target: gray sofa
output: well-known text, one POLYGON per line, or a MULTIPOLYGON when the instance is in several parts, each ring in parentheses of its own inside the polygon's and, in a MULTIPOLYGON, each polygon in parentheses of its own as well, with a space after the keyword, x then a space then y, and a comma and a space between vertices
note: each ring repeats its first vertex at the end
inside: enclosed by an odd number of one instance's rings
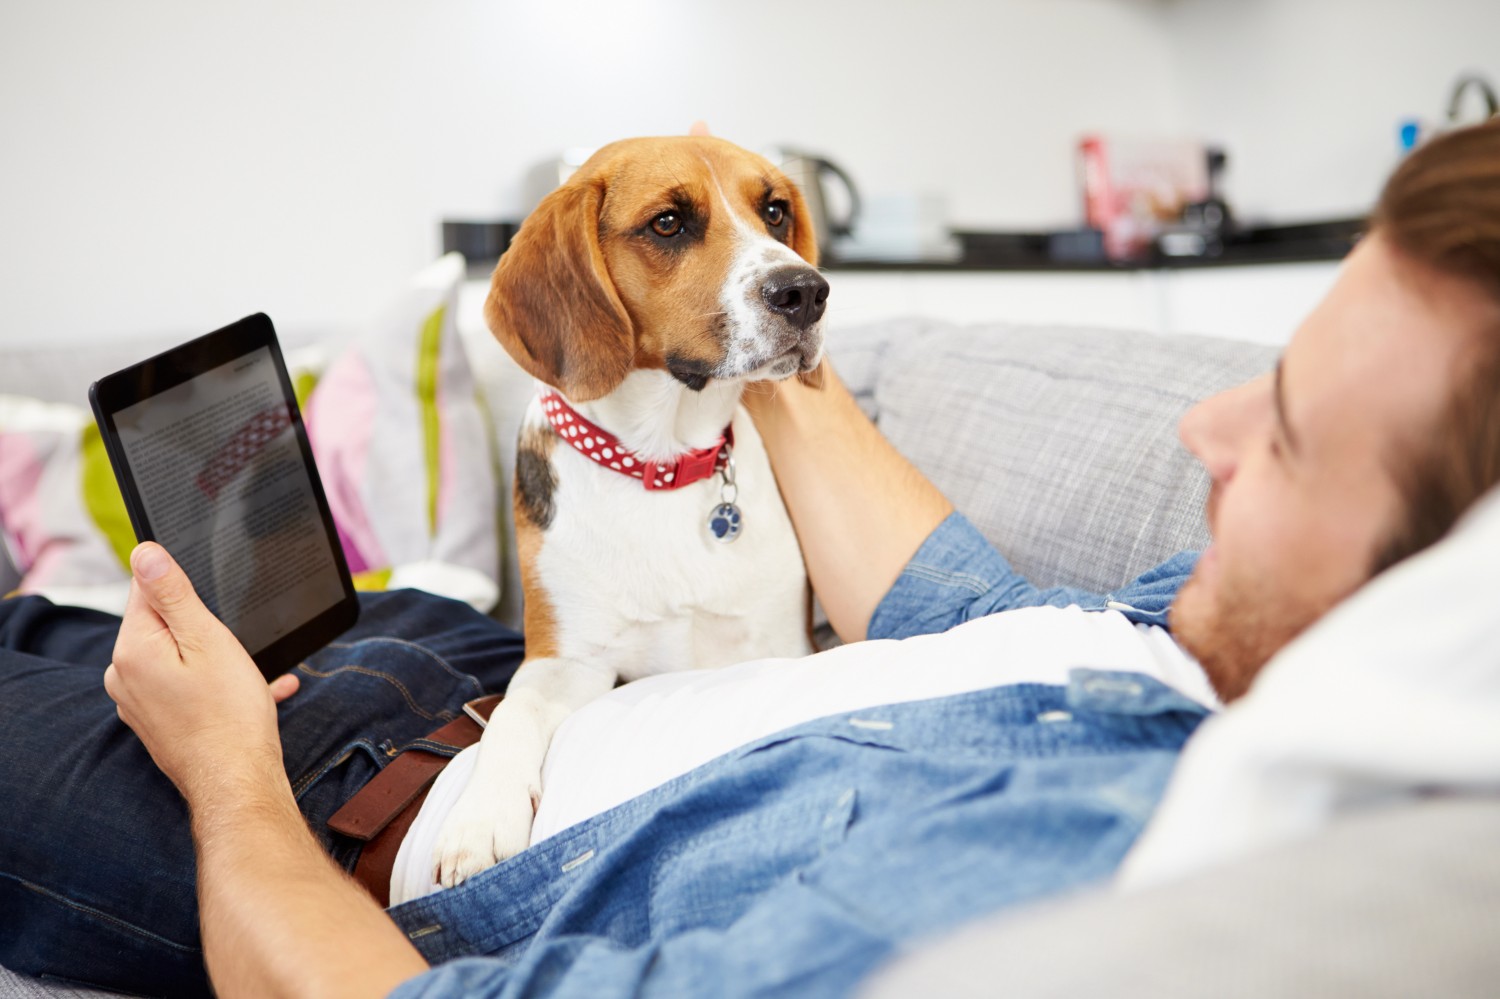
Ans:
MULTIPOLYGON (((1268 369, 1275 355, 1265 347, 1222 340, 1083 329, 950 325, 904 320, 834 330, 829 349, 843 377, 890 440, 940 486, 1017 567, 1041 585, 1065 583, 1109 590, 1177 551, 1203 545, 1206 478, 1176 441, 1175 422, 1194 401, 1268 369)), ((1462 820, 1420 809, 1411 822, 1337 829, 1295 856, 1263 858, 1242 873, 1224 872, 1199 887, 1132 898, 1087 897, 995 925, 982 925, 893 969, 872 986, 881 997, 917 992, 1031 995, 1223 995, 1224 964, 1203 956, 1233 949, 1236 932, 1263 937, 1261 977, 1248 980, 1275 984, 1259 994, 1373 994, 1384 983, 1414 980, 1379 974, 1381 955, 1406 955, 1390 938, 1412 928, 1412 919, 1381 920, 1371 906, 1392 900, 1374 879, 1362 882, 1357 873, 1400 860, 1410 891, 1399 899, 1428 913, 1441 913, 1455 873, 1454 846, 1477 860, 1500 819, 1464 813, 1462 820), (1296 944, 1336 927, 1349 945, 1338 968, 1310 979, 1296 944), (1301 922, 1284 921, 1282 887, 1296 885, 1301 922), (1187 954, 1200 957, 1192 974, 1161 974, 1162 965, 1187 954), (1445 838, 1443 851, 1420 850, 1433 822, 1445 838), (1349 957, 1362 947, 1369 961, 1364 967, 1349 957), (1043 955, 1060 963, 1049 979, 1043 955), (1010 960, 1027 975, 1006 972, 1010 960)), ((470 337, 470 352, 496 418, 498 442, 507 451, 526 391, 492 344, 470 337)), ((0 971, 0 996, 52 996, 77 993, 0 971)), ((37 381, 0 364, 0 391, 36 390, 37 381)), ((1473 873, 1493 891, 1500 877, 1491 859, 1473 873)), ((1476 966, 1471 963, 1446 985, 1473 986, 1476 966)), ((64 364, 72 386, 74 392, 88 380, 64 364)), ((46 357, 33 354, 28 363, 43 368, 46 357)), ((1463 964, 1443 949, 1448 968, 1463 964)))

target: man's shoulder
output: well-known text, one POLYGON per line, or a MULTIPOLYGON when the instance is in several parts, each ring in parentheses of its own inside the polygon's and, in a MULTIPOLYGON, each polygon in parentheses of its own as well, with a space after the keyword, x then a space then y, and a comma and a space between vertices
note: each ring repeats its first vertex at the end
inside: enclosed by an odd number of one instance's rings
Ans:
POLYGON ((871 638, 901 638, 945 631, 963 622, 1001 612, 1034 606, 1077 606, 1089 611, 1118 610, 1134 623, 1167 627, 1168 610, 1178 591, 1191 575, 1199 554, 1182 552, 1108 594, 1069 586, 1038 587, 1017 571, 969 521, 956 511, 934 530, 910 560, 872 616, 867 632, 871 638))

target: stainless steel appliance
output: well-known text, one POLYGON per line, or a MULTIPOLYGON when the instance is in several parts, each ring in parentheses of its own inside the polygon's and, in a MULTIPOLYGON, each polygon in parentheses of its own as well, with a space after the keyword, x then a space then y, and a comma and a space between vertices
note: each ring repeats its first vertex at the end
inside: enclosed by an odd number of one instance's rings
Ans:
POLYGON ((777 147, 767 151, 767 155, 801 190, 811 216, 821 256, 829 254, 836 240, 851 233, 860 212, 860 197, 854 182, 842 168, 824 156, 788 147, 777 147), (836 215, 831 210, 841 204, 845 210, 836 215))

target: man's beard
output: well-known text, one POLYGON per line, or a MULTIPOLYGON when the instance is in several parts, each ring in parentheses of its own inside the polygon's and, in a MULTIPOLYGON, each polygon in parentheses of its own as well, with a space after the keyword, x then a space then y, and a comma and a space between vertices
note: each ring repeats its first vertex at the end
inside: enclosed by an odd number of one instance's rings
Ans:
POLYGON ((1185 584, 1172 605, 1169 621, 1174 639, 1198 660, 1220 699, 1227 703, 1245 694, 1259 672, 1273 656, 1329 608, 1301 606, 1282 591, 1250 585, 1221 562, 1218 589, 1210 590, 1196 572, 1185 584))

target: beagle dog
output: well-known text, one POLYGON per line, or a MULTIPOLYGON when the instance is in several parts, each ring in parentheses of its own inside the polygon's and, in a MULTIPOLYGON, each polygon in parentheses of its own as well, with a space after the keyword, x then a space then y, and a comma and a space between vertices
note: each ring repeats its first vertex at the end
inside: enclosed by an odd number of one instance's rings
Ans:
POLYGON ((436 880, 450 887, 527 847, 545 753, 555 730, 576 709, 622 682, 667 671, 710 668, 754 658, 809 654, 806 571, 759 436, 739 402, 747 382, 801 376, 816 384, 828 283, 817 272, 815 235, 801 194, 770 162, 719 138, 695 137, 628 139, 602 148, 527 218, 493 274, 485 309, 489 329, 539 386, 520 427, 514 486, 515 525, 523 588, 526 657, 482 736, 473 776, 445 822, 434 852, 436 880))

